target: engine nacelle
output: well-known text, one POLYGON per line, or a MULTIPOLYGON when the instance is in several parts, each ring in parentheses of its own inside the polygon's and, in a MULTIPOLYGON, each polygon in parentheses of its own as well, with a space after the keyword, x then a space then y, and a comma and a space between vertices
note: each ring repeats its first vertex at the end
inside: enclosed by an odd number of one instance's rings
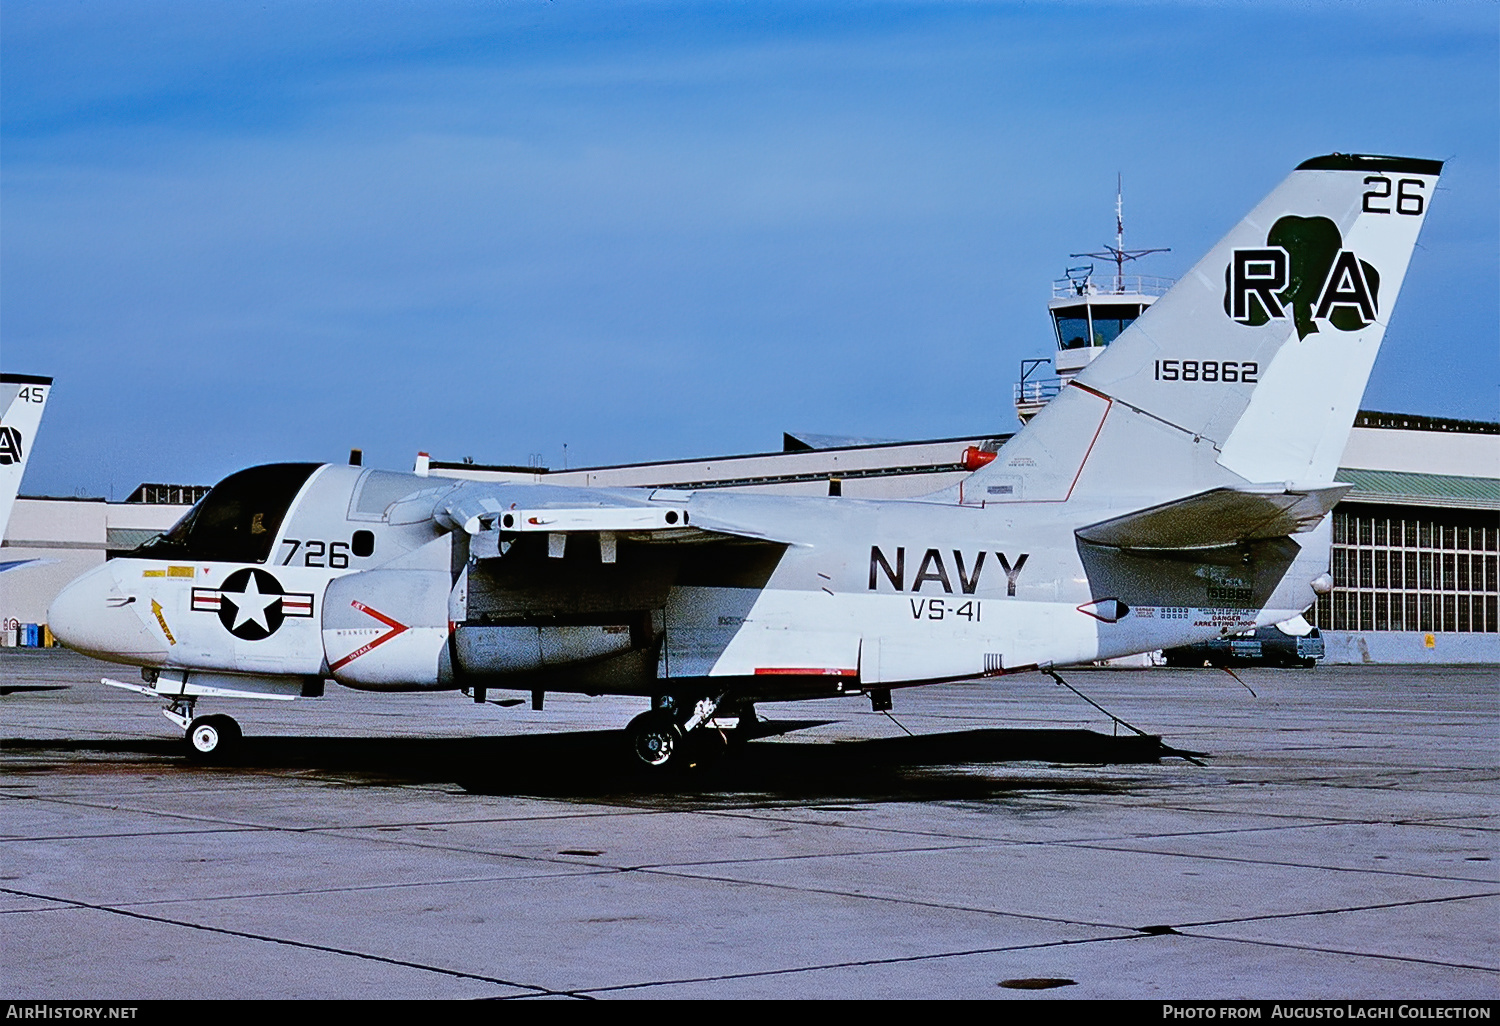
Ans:
POLYGON ((593 663, 646 647, 650 644, 650 637, 626 624, 550 625, 467 625, 456 628, 454 639, 454 654, 459 672, 466 675, 493 676, 532 672, 555 667, 593 663))
POLYGON ((329 672, 337 682, 356 689, 386 691, 443 690, 456 688, 448 651, 448 604, 452 577, 447 571, 430 569, 379 569, 346 575, 329 583, 323 606, 322 634, 329 672))

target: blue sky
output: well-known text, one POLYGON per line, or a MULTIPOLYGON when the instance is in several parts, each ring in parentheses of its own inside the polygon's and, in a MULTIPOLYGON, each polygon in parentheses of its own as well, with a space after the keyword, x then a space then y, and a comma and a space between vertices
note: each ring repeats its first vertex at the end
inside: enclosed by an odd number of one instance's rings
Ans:
POLYGON ((1441 158, 1449 163, 1364 401, 1367 408, 1496 420, 1500 365, 1500 8, 1494 3, 607 3, 553 2, 37 3, 6 0, 0 17, 0 367, 58 380, 23 491, 123 496, 141 480, 207 484, 244 465, 277 460, 341 460, 357 445, 371 464, 409 468, 414 452, 500 463, 592 464, 776 449, 783 429, 889 438, 942 437, 1012 430, 1011 390, 1021 358, 1048 355, 1047 288, 1075 252, 1111 242, 1115 176, 1124 173, 1128 245, 1173 247, 1136 265, 1144 273, 1178 276, 1303 158, 1336 150, 1441 158))

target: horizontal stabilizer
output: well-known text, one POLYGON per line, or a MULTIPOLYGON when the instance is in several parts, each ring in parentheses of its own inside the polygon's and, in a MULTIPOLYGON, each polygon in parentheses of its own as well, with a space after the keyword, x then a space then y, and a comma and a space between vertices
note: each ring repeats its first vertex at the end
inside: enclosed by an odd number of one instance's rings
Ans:
POLYGON ((1316 488, 1295 488, 1279 485, 1246 486, 1241 488, 1218 488, 1078 529, 1076 534, 1083 542, 1126 549, 1170 550, 1217 548, 1255 540, 1276 538, 1312 530, 1351 487, 1342 483, 1316 488))

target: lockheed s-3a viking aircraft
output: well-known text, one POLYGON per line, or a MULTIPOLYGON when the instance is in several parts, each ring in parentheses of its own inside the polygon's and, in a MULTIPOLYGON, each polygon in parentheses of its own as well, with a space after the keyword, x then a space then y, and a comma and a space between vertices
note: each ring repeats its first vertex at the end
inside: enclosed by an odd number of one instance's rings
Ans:
POLYGON ((302 463, 252 467, 227 477, 170 532, 72 582, 50 609, 52 631, 72 649, 143 668, 143 685, 109 681, 161 699, 200 756, 219 753, 240 734, 231 718, 193 715, 200 698, 320 695, 326 679, 367 691, 463 690, 480 699, 492 688, 643 696, 652 704, 628 726, 634 751, 647 765, 673 764, 709 721, 734 715, 755 724, 754 703, 867 693, 879 701, 895 688, 1061 666, 1188 644, 1296 617, 1328 583, 1329 513, 1346 488, 1333 477, 1441 169, 1439 161, 1337 154, 1307 160, 984 465, 956 486, 916 500, 881 500, 460 481, 349 466, 302 463))

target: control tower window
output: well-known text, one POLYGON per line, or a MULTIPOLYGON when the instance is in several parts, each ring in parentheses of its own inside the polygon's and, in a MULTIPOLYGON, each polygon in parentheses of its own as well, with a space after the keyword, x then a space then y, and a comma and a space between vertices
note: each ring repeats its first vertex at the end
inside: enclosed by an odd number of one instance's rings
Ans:
POLYGON ((1072 315, 1059 312, 1056 316, 1056 323, 1060 347, 1065 350, 1083 348, 1089 345, 1088 321, 1086 315, 1072 315))
POLYGON ((141 558, 248 563, 263 563, 270 553, 274 540, 294 498, 319 464, 272 464, 243 470, 224 479, 166 534, 156 537, 128 555, 141 558))
POLYGON ((1092 319, 1095 345, 1109 345, 1140 315, 1140 309, 1137 305, 1128 307, 1094 307, 1092 319))

